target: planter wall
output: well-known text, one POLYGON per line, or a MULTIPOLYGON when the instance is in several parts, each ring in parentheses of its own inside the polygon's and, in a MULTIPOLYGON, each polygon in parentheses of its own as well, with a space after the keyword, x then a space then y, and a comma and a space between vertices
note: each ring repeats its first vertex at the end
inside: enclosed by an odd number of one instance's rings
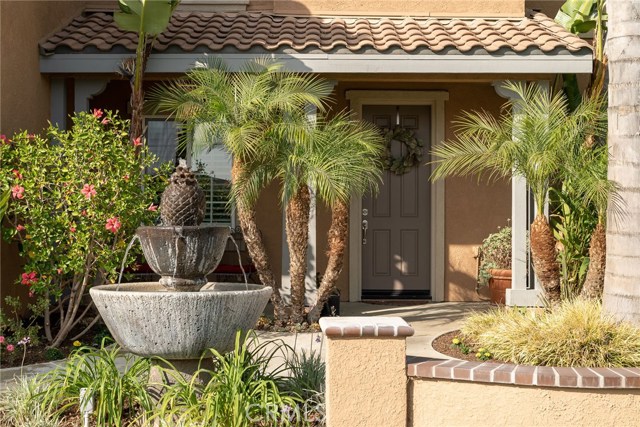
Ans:
POLYGON ((413 330, 402 318, 388 317, 338 317, 320 319, 320 325, 327 338, 326 363, 326 418, 328 427, 357 426, 423 427, 436 426, 626 426, 637 425, 640 418, 640 368, 574 368, 529 366, 407 356, 405 339, 413 334, 413 330))

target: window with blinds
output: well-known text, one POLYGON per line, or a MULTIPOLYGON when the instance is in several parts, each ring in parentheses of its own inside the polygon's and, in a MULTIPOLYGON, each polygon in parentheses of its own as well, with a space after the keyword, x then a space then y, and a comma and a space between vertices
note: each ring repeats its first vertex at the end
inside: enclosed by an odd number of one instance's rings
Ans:
POLYGON ((234 214, 234 208, 229 204, 230 194, 230 181, 214 177, 207 174, 198 174, 197 179, 200 187, 204 192, 206 197, 205 214, 204 223, 207 223, 220 226, 228 226, 235 227, 234 214))

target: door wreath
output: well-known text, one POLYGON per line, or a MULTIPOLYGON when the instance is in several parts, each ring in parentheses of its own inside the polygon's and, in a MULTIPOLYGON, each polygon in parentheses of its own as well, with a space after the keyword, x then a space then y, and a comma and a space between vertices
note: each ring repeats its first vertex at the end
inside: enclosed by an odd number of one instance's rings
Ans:
POLYGON ((402 175, 406 173, 421 162, 422 158, 422 151, 423 143, 416 137, 413 131, 401 127, 397 127, 393 129, 388 129, 384 131, 384 139, 386 143, 386 151, 383 160, 384 168, 397 175, 402 175), (391 145, 393 141, 401 142, 405 147, 405 155, 398 157, 393 157, 391 150, 391 145))

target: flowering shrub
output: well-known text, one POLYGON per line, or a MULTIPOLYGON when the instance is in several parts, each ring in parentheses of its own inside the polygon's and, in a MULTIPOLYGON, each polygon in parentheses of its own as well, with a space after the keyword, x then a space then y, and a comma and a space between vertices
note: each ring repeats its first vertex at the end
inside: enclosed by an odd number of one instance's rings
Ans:
MULTIPOLYGON (((43 316, 46 336, 52 346, 58 346, 87 313, 91 312, 90 307, 80 308, 82 298, 91 286, 113 282, 127 244, 137 227, 143 223, 152 224, 158 215, 150 208, 166 178, 165 170, 153 176, 143 173, 155 160, 144 145, 134 146, 129 139, 128 122, 120 119, 114 113, 95 110, 91 113, 79 113, 73 116, 73 129, 67 132, 50 125, 44 137, 23 132, 1 141, 0 182, 8 182, 11 193, 7 209, 4 236, 20 242, 20 253, 26 260, 25 271, 16 281, 17 285, 29 287, 31 299, 30 308, 37 315, 43 316)), ((134 248, 126 264, 131 264, 137 255, 134 248)))

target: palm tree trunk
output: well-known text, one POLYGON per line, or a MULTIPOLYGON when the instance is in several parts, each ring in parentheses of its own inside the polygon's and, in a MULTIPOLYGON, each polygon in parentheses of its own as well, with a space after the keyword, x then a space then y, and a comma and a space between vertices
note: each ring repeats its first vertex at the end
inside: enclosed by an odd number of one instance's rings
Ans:
MULTIPOLYGON (((282 323, 287 321, 281 298, 279 285, 275 279, 261 234, 256 221, 256 212, 254 208, 238 200, 236 207, 238 218, 246 246, 254 266, 263 285, 272 287, 273 291, 271 298, 272 303, 274 307, 274 316, 276 323, 282 323)), ((242 169, 242 164, 240 160, 234 159, 232 170, 232 180, 235 180, 242 169)))
POLYGON ((345 251, 348 232, 348 219, 349 210, 347 204, 339 201, 332 209, 332 219, 331 226, 328 233, 328 263, 319 288, 315 305, 313 306, 308 315, 308 322, 313 323, 317 322, 320 316, 323 306, 331 294, 335 289, 336 282, 343 268, 345 251))
POLYGON ((546 218, 543 214, 539 214, 531 225, 530 236, 531 254, 535 273, 540 283, 545 295, 545 297, 550 304, 554 305, 560 302, 560 270, 556 255, 556 251, 555 246, 556 242, 546 218))
POLYGON ((601 300, 602 296, 604 281, 606 258, 606 233, 605 228, 602 223, 598 223, 592 233, 590 241, 589 254, 590 260, 586 278, 581 293, 582 298, 601 300))
POLYGON ((603 310, 621 320, 629 321, 640 326, 640 130, 640 85, 638 81, 640 74, 640 33, 637 29, 640 25, 640 0, 610 0, 607 9, 609 13, 609 28, 607 46, 607 55, 609 59, 608 112, 609 118, 608 122, 609 130, 608 141, 611 156, 609 160, 608 177, 619 184, 619 194, 624 203, 626 216, 624 220, 616 220, 610 212, 607 223, 607 246, 603 304, 603 310))
POLYGON ((131 119, 130 140, 133 141, 137 138, 142 136, 144 132, 144 96, 143 81, 148 59, 152 51, 154 39, 149 40, 143 35, 139 35, 140 38, 136 54, 136 63, 133 78, 130 83, 132 92, 130 101, 131 107, 131 119))
POLYGON ((286 231, 290 257, 290 266, 289 270, 291 285, 291 321, 294 323, 301 323, 304 318, 305 296, 305 286, 307 270, 308 234, 310 207, 310 192, 308 186, 303 185, 293 197, 288 201, 286 209, 286 231))

